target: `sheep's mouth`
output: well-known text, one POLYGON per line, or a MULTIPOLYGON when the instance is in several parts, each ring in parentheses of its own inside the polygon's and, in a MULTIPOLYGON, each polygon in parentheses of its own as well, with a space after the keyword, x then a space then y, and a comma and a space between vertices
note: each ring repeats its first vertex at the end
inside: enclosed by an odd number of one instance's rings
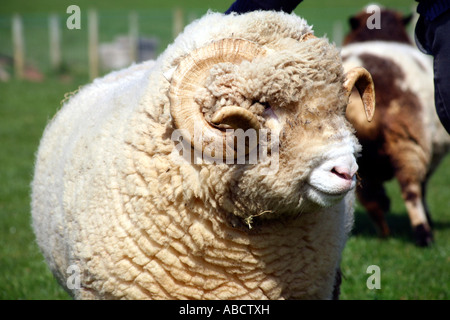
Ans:
POLYGON ((307 183, 308 186, 316 192, 332 198, 334 197, 337 198, 341 198, 347 194, 347 193, 355 188, 356 184, 352 183, 350 187, 346 188, 328 190, 312 185, 314 184, 307 183))
POLYGON ((343 174, 337 171, 333 168, 330 172, 326 173, 320 180, 308 181, 307 185, 315 191, 331 198, 335 197, 337 198, 345 196, 351 190, 355 189, 356 185, 356 174, 343 174))
POLYGON ((329 207, 334 205, 343 199, 349 192, 355 188, 356 183, 352 183, 350 187, 345 188, 335 189, 326 190, 317 186, 312 185, 314 184, 307 183, 306 193, 306 197, 311 201, 316 204, 322 207, 329 207))

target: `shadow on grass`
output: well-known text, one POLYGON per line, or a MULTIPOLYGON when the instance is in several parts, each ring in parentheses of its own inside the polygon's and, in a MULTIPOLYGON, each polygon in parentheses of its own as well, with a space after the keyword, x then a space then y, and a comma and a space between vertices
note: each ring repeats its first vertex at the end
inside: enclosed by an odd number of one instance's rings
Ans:
MULTIPOLYGON (((414 242, 412 230, 407 212, 393 212, 386 215, 385 217, 391 232, 390 238, 393 238, 409 242, 414 242)), ((374 225, 367 212, 362 209, 355 209, 355 223, 352 231, 352 235, 365 237, 366 238, 380 238, 377 233, 374 225)), ((441 230, 450 230, 450 222, 446 221, 442 221, 434 219, 432 228, 434 231, 441 230)))

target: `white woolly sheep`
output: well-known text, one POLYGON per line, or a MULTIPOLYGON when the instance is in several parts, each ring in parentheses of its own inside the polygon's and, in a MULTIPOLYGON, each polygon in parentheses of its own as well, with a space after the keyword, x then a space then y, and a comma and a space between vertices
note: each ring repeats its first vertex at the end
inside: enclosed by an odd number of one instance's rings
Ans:
POLYGON ((358 197, 373 220, 381 236, 388 236, 390 232, 384 216, 389 210, 390 202, 382 183, 395 177, 398 181, 415 236, 417 244, 423 246, 429 245, 433 239, 430 214, 426 204, 425 193, 427 181, 450 148, 450 137, 441 124, 436 114, 434 102, 433 68, 431 59, 423 54, 412 45, 404 27, 411 19, 391 10, 383 9, 380 13, 381 29, 368 29, 365 24, 370 15, 364 11, 350 19, 352 30, 346 37, 342 51, 345 68, 349 70, 358 66, 363 66, 372 74, 376 92, 377 113, 371 124, 363 120, 364 114, 359 111, 358 99, 351 99, 347 111, 348 120, 355 126, 357 136, 363 148, 361 156, 358 160, 361 182, 357 189, 358 197))
MULTIPOLYGON (((66 103, 46 128, 38 151, 32 188, 32 207, 33 225, 39 245, 51 269, 61 284, 77 299, 256 299, 331 298, 337 296, 341 253, 352 224, 356 165, 355 155, 360 147, 344 114, 351 88, 355 85, 361 91, 369 119, 373 114, 373 85, 367 71, 358 68, 344 75, 339 51, 326 40, 311 37, 312 30, 304 20, 294 15, 272 12, 254 12, 242 15, 209 14, 191 24, 157 60, 113 73, 83 88, 66 103), (197 161, 199 157, 216 156, 222 147, 227 147, 221 159, 241 160, 232 135, 225 133, 230 129, 267 130, 274 139, 268 141, 267 157, 250 164, 248 156, 253 152, 249 141, 244 164, 226 161, 197 161), (196 139, 194 130, 199 130, 204 139, 196 139), (193 158, 184 155, 193 145, 193 158), (188 148, 178 148, 182 142, 187 142, 188 148)), ((257 151, 262 148, 263 135, 258 135, 257 151)))

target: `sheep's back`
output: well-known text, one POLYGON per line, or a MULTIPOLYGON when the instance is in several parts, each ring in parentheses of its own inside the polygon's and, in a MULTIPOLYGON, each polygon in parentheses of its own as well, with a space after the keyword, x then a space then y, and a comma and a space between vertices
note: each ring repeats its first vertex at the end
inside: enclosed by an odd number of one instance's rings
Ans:
POLYGON ((102 183, 108 183, 100 178, 103 174, 97 170, 108 168, 106 162, 115 161, 125 135, 125 124, 135 108, 137 107, 145 89, 142 85, 146 83, 143 78, 147 76, 147 71, 154 63, 148 62, 121 71, 112 73, 82 88, 69 99, 48 124, 40 143, 36 158, 34 178, 32 184, 32 209, 33 227, 40 247, 50 267, 60 282, 65 286, 65 280, 73 253, 71 245, 76 242, 78 220, 72 214, 71 209, 76 205, 81 208, 88 203, 88 197, 84 198, 81 194, 103 189, 102 183))
POLYGON ((346 71, 357 65, 363 66, 371 72, 375 84, 377 109, 374 122, 370 123, 363 121, 359 108, 355 106, 359 101, 351 98, 348 110, 348 115, 357 132, 359 138, 366 141, 372 141, 378 138, 387 131, 395 131, 407 138, 417 142, 430 160, 440 158, 447 152, 450 145, 450 139, 441 124, 436 114, 434 102, 433 68, 431 58, 423 54, 413 47, 409 45, 397 43, 380 41, 372 41, 347 45, 341 50, 346 71))

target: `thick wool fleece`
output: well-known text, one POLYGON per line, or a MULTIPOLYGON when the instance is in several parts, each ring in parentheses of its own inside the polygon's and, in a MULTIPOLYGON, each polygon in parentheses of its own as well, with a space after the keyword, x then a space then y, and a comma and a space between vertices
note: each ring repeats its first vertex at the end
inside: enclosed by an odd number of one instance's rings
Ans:
POLYGON ((299 42, 304 34, 312 31, 305 21, 293 15, 271 12, 254 12, 240 16, 211 13, 190 25, 157 60, 111 74, 83 88, 66 103, 45 130, 37 156, 32 192, 33 225, 38 242, 51 269, 61 284, 76 298, 181 299, 233 299, 331 298, 342 250, 352 223, 353 193, 325 204, 312 196, 307 182, 310 172, 325 159, 331 159, 343 152, 357 153, 359 146, 343 114, 347 102, 342 90, 343 74, 338 51, 323 38, 299 42), (193 50, 216 40, 229 37, 244 38, 266 47, 268 55, 236 66, 221 64, 211 70, 206 86, 199 90, 199 101, 209 101, 204 108, 207 113, 235 101, 253 111, 280 133, 279 169, 272 175, 261 175, 269 164, 264 162, 254 165, 192 164, 174 152, 175 144, 171 137, 174 130, 168 96, 171 74, 182 58, 193 50), (74 269, 79 271, 80 287, 73 286, 69 281, 74 269), (267 117, 260 106, 269 103, 273 117, 267 117))

